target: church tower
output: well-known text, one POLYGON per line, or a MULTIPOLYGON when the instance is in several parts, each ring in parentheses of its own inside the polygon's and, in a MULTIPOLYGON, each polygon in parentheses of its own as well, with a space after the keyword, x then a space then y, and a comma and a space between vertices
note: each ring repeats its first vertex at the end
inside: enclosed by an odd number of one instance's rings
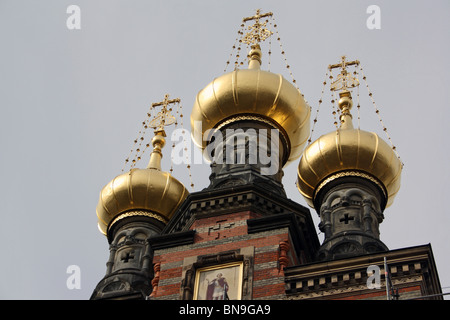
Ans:
POLYGON ((282 182, 284 166, 300 157, 309 135, 310 109, 298 88, 279 74, 262 70, 261 65, 264 58, 260 44, 273 33, 266 26, 273 13, 262 13, 258 10, 256 15, 243 19, 242 31, 246 22, 251 23, 246 32, 240 32, 240 43, 249 45, 247 65, 217 77, 197 94, 191 115, 191 130, 194 143, 200 148, 211 163, 210 185, 203 190, 191 193, 160 235, 150 240, 154 251, 155 270, 158 274, 150 299, 279 299, 285 297, 284 270, 287 266, 313 262, 319 243, 309 210, 287 198, 282 182), (214 285, 222 287, 214 290, 214 285))
POLYGON ((168 111, 167 105, 178 101, 169 99, 167 94, 163 102, 152 104, 152 108, 162 104, 162 110, 148 125, 153 126, 154 136, 151 142, 153 148, 148 165, 145 169, 133 168, 128 172, 119 175, 109 182, 101 191, 97 208, 98 226, 100 231, 107 237, 110 247, 110 256, 107 262, 106 274, 94 290, 91 299, 145 299, 152 291, 151 281, 154 276, 152 258, 153 252, 148 240, 152 237, 160 234, 167 223, 187 196, 188 192, 184 185, 170 174, 161 170, 162 147, 166 144, 164 127, 173 123, 173 117, 168 111))
MULTIPOLYGON (((349 61, 343 56, 340 63, 328 66, 329 76, 333 79, 332 70, 336 68, 340 70, 336 80, 331 82, 329 90, 340 97, 331 102, 337 104, 338 112, 334 111, 336 129, 321 136, 315 141, 310 140, 301 157, 298 167, 297 186, 300 193, 311 207, 315 209, 320 218, 319 228, 324 235, 324 239, 318 251, 314 263, 293 267, 286 271, 287 299, 350 299, 354 300, 365 299, 414 299, 420 297, 440 299, 441 289, 430 245, 391 250, 380 240, 379 224, 384 221, 384 210, 392 204, 399 190, 403 165, 389 136, 390 145, 375 133, 362 130, 359 124, 359 90, 357 91, 358 127, 354 127, 352 114, 354 102, 351 91, 360 85, 358 75, 365 79, 359 60, 349 61), (347 70, 351 66, 355 66, 354 73, 347 70), (382 286, 381 274, 384 274, 382 286), (377 278, 377 283, 370 282, 377 278)), ((369 95, 378 115, 379 111, 369 89, 369 95)), ((387 131, 383 124, 383 132, 387 131)))
POLYGON ((299 164, 297 185, 300 192, 311 206, 315 208, 321 219, 320 228, 325 235, 325 239, 318 253, 318 260, 332 260, 337 258, 389 250, 379 238, 379 225, 384 219, 383 210, 393 203, 394 198, 400 187, 402 164, 393 149, 375 133, 362 130, 353 126, 352 114, 353 100, 350 90, 359 84, 359 80, 347 71, 348 66, 359 65, 359 61, 346 61, 343 56, 340 64, 330 66, 329 70, 336 67, 342 69, 338 79, 331 86, 331 91, 339 91, 338 105, 340 117, 340 125, 336 130, 322 136, 307 147, 302 156, 299 164))
POLYGON ((379 226, 384 220, 384 212, 393 202, 399 190, 403 165, 394 148, 374 133, 362 130, 354 125, 353 114, 355 102, 359 111, 359 90, 355 101, 351 91, 360 84, 357 74, 348 71, 352 65, 361 69, 359 60, 348 61, 343 56, 341 62, 328 67, 331 79, 332 70, 339 69, 340 73, 329 89, 340 97, 336 101, 336 128, 312 142, 311 138, 317 116, 311 128, 311 109, 290 73, 292 82, 262 66, 265 58, 270 62, 272 49, 265 55, 262 48, 275 32, 280 40, 273 14, 257 10, 255 15, 243 19, 235 44, 236 58, 234 70, 218 76, 197 93, 190 118, 192 140, 210 163, 209 185, 202 190, 189 193, 182 183, 161 168, 162 149, 166 143, 165 127, 177 122, 171 114, 170 104, 180 102, 165 95, 164 101, 151 105, 163 107, 156 117, 143 124, 154 129, 153 148, 147 169, 133 168, 115 178, 102 189, 97 209, 99 230, 106 236, 110 246, 110 254, 105 275, 94 290, 91 299, 206 300, 225 300, 380 299, 429 297, 438 300, 441 289, 430 245, 391 250, 381 241, 379 226), (321 244, 309 208, 288 198, 283 185, 283 168, 292 163, 298 164, 297 187, 307 204, 320 218, 319 228, 325 237, 321 244), (244 44, 248 52, 245 65, 241 59, 244 44), (374 286, 369 286, 369 279, 377 279, 374 286))

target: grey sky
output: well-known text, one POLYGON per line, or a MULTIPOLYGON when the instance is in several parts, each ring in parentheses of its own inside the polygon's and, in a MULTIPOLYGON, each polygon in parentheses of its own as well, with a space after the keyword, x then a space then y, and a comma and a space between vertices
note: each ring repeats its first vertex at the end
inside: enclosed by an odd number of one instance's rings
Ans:
MULTIPOLYGON (((0 240, 2 244, 0 299, 88 299, 105 272, 109 252, 106 238, 97 230, 95 210, 101 188, 119 173, 151 103, 162 99, 166 93, 181 98, 185 116, 185 127, 189 129, 189 115, 197 92, 223 72, 243 17, 253 15, 257 8, 274 13, 287 59, 298 85, 315 112, 328 64, 337 63, 343 54, 361 61, 369 85, 388 131, 405 165, 402 176, 402 187, 393 205, 385 211, 385 219, 381 226, 381 239, 391 249, 431 243, 442 286, 450 286, 450 276, 446 271, 450 263, 448 233, 450 221, 446 198, 450 192, 449 145, 447 141, 450 117, 448 76, 450 51, 449 1, 235 1, 78 1, 34 1, 0 0, 0 133, 1 207, 0 240), (81 30, 70 30, 66 27, 67 7, 72 4, 81 7, 81 30), (374 3, 381 8, 381 30, 368 30, 366 8, 374 3), (81 270, 81 289, 68 290, 66 267, 77 264, 81 270)), ((379 132, 380 127, 364 85, 360 88, 362 111, 361 129, 379 132)), ((306 206, 295 186, 297 161, 285 169, 284 185, 290 198, 306 206)), ((330 102, 321 106, 314 138, 333 129, 330 102)), ((196 192, 208 185, 209 165, 205 164, 192 166, 196 192)), ((278 43, 274 39, 271 71, 281 73, 290 80, 280 56, 278 43)), ((186 185, 190 182, 183 166, 175 168, 174 175, 186 185)), ((317 214, 312 210, 314 221, 318 224, 317 214)))

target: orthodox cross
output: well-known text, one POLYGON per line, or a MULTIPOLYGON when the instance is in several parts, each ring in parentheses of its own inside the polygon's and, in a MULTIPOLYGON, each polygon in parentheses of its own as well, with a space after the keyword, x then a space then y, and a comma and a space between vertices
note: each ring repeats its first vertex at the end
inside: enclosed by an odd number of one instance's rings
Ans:
POLYGON ((243 23, 250 21, 255 20, 255 23, 251 26, 248 27, 249 32, 246 33, 242 40, 245 43, 255 45, 271 36, 273 32, 266 28, 267 22, 261 23, 260 20, 262 18, 271 16, 274 14, 271 12, 261 14, 260 8, 256 10, 256 15, 249 17, 243 18, 243 23))
POLYGON ((330 70, 337 68, 341 68, 341 73, 337 76, 337 80, 331 83, 330 88, 331 91, 346 90, 354 87, 359 86, 359 82, 357 78, 348 73, 346 67, 353 65, 359 65, 360 62, 358 60, 350 61, 346 61, 346 57, 345 55, 341 57, 341 62, 337 64, 329 65, 328 69, 330 70))
POLYGON ((177 103, 181 102, 179 98, 173 99, 169 99, 169 94, 166 94, 163 101, 154 103, 152 103, 152 108, 159 106, 163 106, 161 110, 149 123, 149 127, 154 128, 155 132, 160 131, 164 131, 164 127, 172 124, 176 122, 176 118, 171 114, 171 108, 168 108, 169 104, 177 103))
POLYGON ((341 58, 341 62, 337 64, 329 65, 328 68, 330 70, 336 68, 342 68, 344 71, 347 66, 355 65, 359 65, 360 62, 358 60, 350 61, 346 61, 346 57, 344 54, 341 58))

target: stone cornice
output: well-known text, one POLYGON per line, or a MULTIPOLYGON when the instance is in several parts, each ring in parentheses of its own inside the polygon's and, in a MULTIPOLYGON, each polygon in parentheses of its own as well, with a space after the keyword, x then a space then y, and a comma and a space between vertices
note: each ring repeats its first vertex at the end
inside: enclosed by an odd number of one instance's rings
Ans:
POLYGON ((330 298, 331 294, 341 297, 375 292, 367 288, 367 269, 369 265, 379 266, 384 284, 384 258, 386 257, 389 270, 394 286, 419 285, 424 286, 431 292, 436 292, 441 290, 439 283, 426 282, 430 277, 423 277, 424 274, 431 275, 431 279, 435 279, 437 275, 436 267, 433 258, 430 245, 420 246, 400 249, 349 258, 290 267, 285 269, 285 279, 287 286, 286 292, 289 299, 311 299, 330 298))
POLYGON ((148 241, 154 251, 155 250, 163 249, 178 246, 190 244, 194 243, 195 229, 187 231, 161 235, 149 238, 148 241))
POLYGON ((185 201, 166 226, 162 233, 165 234, 188 230, 194 220, 202 217, 214 216, 242 211, 250 211, 263 215, 261 216, 282 214, 291 212, 295 212, 301 218, 303 223, 314 228, 309 209, 289 199, 281 197, 267 189, 262 188, 255 184, 244 185, 216 190, 205 190, 190 194, 185 201))

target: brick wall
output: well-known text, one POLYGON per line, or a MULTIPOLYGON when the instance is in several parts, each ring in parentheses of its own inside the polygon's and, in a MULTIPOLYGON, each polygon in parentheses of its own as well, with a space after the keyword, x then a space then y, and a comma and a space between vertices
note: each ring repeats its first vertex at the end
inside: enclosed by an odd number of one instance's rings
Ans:
POLYGON ((181 299, 181 284, 188 266, 195 262, 197 257, 207 255, 216 255, 222 252, 244 248, 252 248, 250 293, 246 298, 255 299, 276 299, 285 297, 285 286, 283 270, 281 270, 279 261, 280 253, 280 242, 289 240, 288 228, 282 228, 249 234, 247 232, 247 219, 258 218, 257 214, 247 211, 196 220, 190 228, 196 231, 193 244, 178 246, 154 251, 153 263, 160 263, 160 272, 156 292, 153 296, 154 299, 181 299))

